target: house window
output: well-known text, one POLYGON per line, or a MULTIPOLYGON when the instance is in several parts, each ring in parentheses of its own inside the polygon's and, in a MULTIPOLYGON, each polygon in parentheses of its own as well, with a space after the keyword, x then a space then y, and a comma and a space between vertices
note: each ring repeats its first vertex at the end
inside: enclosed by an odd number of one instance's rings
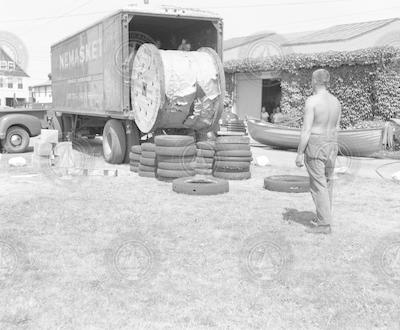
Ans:
POLYGON ((8 64, 8 70, 12 71, 15 70, 15 62, 11 61, 9 61, 8 64))
POLYGON ((23 85, 22 78, 18 78, 18 89, 23 89, 23 85))
POLYGON ((3 77, 0 77, 0 88, 3 88, 3 77))
POLYGON ((8 88, 12 89, 13 87, 13 78, 9 77, 8 80, 8 88))
POLYGON ((7 61, 2 60, 1 62, 0 60, 0 70, 4 71, 7 70, 7 61))

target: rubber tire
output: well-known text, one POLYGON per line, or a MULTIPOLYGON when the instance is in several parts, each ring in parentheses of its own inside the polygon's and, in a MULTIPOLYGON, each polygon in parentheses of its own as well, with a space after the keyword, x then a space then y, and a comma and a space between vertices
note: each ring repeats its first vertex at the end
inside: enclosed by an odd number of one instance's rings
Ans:
POLYGON ((141 150, 144 151, 155 152, 155 144, 151 143, 144 143, 142 144, 141 145, 141 150))
POLYGON ((172 156, 185 157, 192 156, 196 155, 197 150, 194 144, 189 145, 181 147, 174 147, 156 146, 156 152, 157 156, 172 156))
POLYGON ((230 173, 226 172, 214 171, 214 177, 215 177, 228 180, 246 180, 251 178, 251 173, 249 172, 244 172, 230 173))
POLYGON ((138 166, 135 166, 131 164, 130 167, 130 171, 133 172, 138 173, 138 170, 139 172, 138 166))
POLYGON ((206 141, 201 141, 196 144, 198 149, 205 150, 215 150, 215 143, 206 141))
POLYGON ((213 158, 215 154, 215 151, 214 150, 210 150, 198 149, 197 152, 197 157, 213 158))
POLYGON ((208 157, 197 157, 196 159, 196 163, 203 164, 213 164, 214 162, 214 158, 208 157))
POLYGON ((130 161, 129 165, 130 163, 130 165, 139 167, 140 163, 135 161, 130 161))
POLYGON ((178 171, 192 171, 194 168, 195 170, 195 163, 186 163, 188 164, 182 163, 176 163, 162 162, 158 162, 157 167, 159 169, 169 170, 178 171))
POLYGON ((198 175, 208 175, 212 176, 213 172, 213 170, 211 169, 197 169, 196 167, 195 172, 198 175))
POLYGON ((184 147, 195 143, 195 139, 191 136, 181 135, 160 135, 155 137, 154 141, 156 146, 165 147, 184 147))
POLYGON ((196 158, 195 156, 186 157, 182 157, 176 156, 178 157, 172 156, 157 156, 157 161, 160 162, 176 163, 189 164, 195 162, 196 158))
POLYGON ((154 159, 156 158, 156 154, 155 152, 147 151, 142 151, 141 156, 141 157, 145 158, 154 159))
POLYGON ((108 163, 115 164, 120 164, 124 162, 125 155, 126 151, 126 137, 124 128, 121 121, 113 119, 107 121, 103 131, 103 154, 105 159, 108 163), (108 140, 109 135, 111 138, 111 146, 108 140), (105 149, 110 150, 106 153, 105 149))
POLYGON ((195 178, 181 178, 173 181, 172 188, 174 192, 186 194, 191 195, 214 195, 221 194, 229 192, 229 181, 212 178, 201 179, 195 178), (210 183, 200 183, 202 182, 212 182, 210 183))
POLYGON ((140 154, 130 153, 130 161, 135 161, 139 162, 141 157, 141 155, 140 154))
POLYGON ((4 149, 7 153, 24 153, 27 149, 29 146, 30 138, 29 134, 24 128, 17 126, 12 126, 10 127, 9 127, 6 134, 6 138, 2 141, 2 145, 4 149), (19 135, 21 139, 21 144, 18 146, 13 146, 10 141, 12 135, 19 135))
POLYGON ((251 157, 230 157, 216 156, 215 159, 215 161, 219 161, 236 162, 250 162, 254 159, 251 157))
POLYGON ((250 145, 246 144, 217 144, 216 147, 216 151, 222 151, 239 150, 250 150, 250 145))
POLYGON ((195 163, 194 168, 197 169, 213 169, 213 164, 207 164, 195 163))
POLYGON ((280 176, 274 176, 268 177, 264 179, 264 188, 271 191, 291 193, 305 193, 310 191, 310 186, 309 177, 305 176, 298 176, 282 175, 280 176))
POLYGON ((140 145, 136 145, 131 147, 131 152, 135 154, 139 154, 140 155, 142 151, 141 147, 140 145))
POLYGON ((156 167, 152 166, 148 166, 140 164, 139 167, 139 171, 144 172, 154 172, 156 171, 156 167))
POLYGON ((141 157, 140 160, 140 164, 142 165, 154 167, 156 166, 156 162, 155 158, 149 158, 141 157))
POLYGON ((250 166, 250 163, 248 162, 238 162, 220 161, 216 161, 215 163, 215 167, 219 168, 223 168, 240 169, 244 169, 248 170, 250 166))
POLYGON ((167 178, 157 175, 156 176, 157 180, 161 181, 162 182, 172 183, 176 178, 167 178))
POLYGON ((252 157, 252 154, 250 150, 227 150, 223 151, 218 151, 216 154, 217 157, 221 157, 219 156, 226 157, 252 157))
POLYGON ((141 177, 152 178, 156 178, 156 174, 153 172, 143 172, 139 171, 139 176, 141 177))
POLYGON ((157 171, 157 175, 167 178, 178 178, 185 177, 194 176, 195 174, 194 170, 184 170, 180 171, 174 170, 170 170, 160 169, 160 167, 157 171))
POLYGON ((249 145, 250 143, 250 138, 246 136, 222 136, 217 138, 217 144, 245 144, 249 145))

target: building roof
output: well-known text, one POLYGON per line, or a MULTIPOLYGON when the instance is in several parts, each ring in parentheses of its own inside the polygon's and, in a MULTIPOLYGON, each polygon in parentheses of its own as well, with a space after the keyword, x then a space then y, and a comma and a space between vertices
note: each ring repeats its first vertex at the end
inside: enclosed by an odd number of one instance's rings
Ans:
POLYGON ((271 36, 277 34, 274 32, 258 32, 260 33, 253 34, 248 36, 232 38, 224 41, 224 50, 228 50, 234 48, 240 47, 266 37, 271 36))
POLYGON ((0 61, 14 62, 15 64, 15 69, 10 71, 8 70, 0 70, 0 76, 11 76, 24 77, 28 77, 30 76, 26 74, 24 70, 22 70, 14 60, 0 47, 0 61))
POLYGON ((39 87, 45 86, 49 86, 53 83, 49 80, 46 81, 42 83, 37 84, 30 86, 30 88, 39 87))
POLYGON ((285 46, 290 45, 299 45, 320 43, 329 42, 343 41, 351 39, 363 35, 372 31, 383 27, 396 21, 400 20, 399 18, 388 19, 375 21, 356 23, 340 25, 333 26, 328 28, 309 33, 286 43, 285 46))

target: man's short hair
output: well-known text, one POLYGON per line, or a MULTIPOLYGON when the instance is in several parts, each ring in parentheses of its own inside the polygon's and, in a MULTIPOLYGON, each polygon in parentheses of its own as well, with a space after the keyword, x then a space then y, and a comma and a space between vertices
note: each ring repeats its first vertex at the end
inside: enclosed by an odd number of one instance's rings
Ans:
POLYGON ((328 71, 324 69, 318 69, 313 72, 313 78, 316 84, 317 85, 328 86, 330 81, 330 75, 328 71))

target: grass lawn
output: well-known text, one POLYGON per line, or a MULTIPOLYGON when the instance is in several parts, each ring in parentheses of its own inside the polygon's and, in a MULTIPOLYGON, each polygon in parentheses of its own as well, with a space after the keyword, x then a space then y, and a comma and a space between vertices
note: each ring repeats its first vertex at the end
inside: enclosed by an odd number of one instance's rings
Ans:
POLYGON ((300 173, 295 168, 252 168, 253 179, 243 182, 231 182, 229 194, 207 197, 188 196, 172 193, 170 184, 140 177, 135 174, 121 177, 91 177, 72 185, 62 185, 41 176, 21 177, 7 171, 0 173, 0 220, 1 227, 0 248, 0 329, 250 329, 400 329, 400 264, 396 264, 400 246, 385 237, 400 231, 400 186, 383 180, 344 177, 338 180, 335 189, 333 234, 329 236, 311 236, 304 231, 313 215, 313 204, 309 194, 284 194, 263 190, 263 178, 267 175, 300 173))

